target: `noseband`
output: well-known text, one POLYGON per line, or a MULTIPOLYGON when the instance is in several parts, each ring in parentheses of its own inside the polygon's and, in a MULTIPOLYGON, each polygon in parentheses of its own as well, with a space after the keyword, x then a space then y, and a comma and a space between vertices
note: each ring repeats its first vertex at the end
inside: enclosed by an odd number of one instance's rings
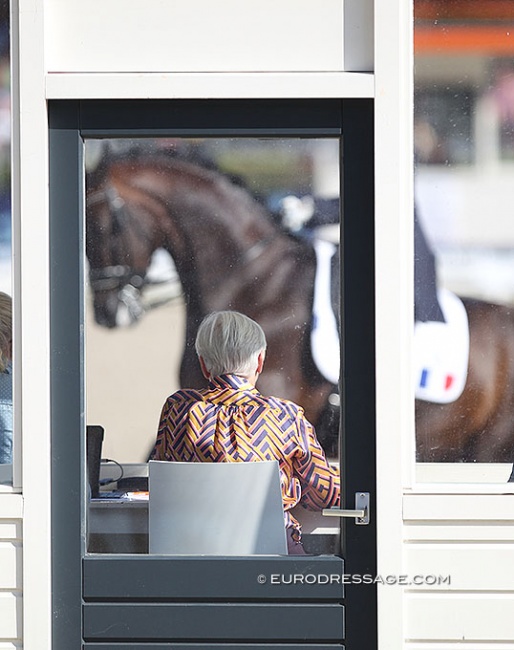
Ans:
POLYGON ((125 285, 129 284, 139 290, 145 285, 145 277, 141 274, 136 272, 131 267, 124 265, 113 265, 97 269, 90 269, 89 276, 91 288, 95 291, 106 291, 120 289, 125 285))

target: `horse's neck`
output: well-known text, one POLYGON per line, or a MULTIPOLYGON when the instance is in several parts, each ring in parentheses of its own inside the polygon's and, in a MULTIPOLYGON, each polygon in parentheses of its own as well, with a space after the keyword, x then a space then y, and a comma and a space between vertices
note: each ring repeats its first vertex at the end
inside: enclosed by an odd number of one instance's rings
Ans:
POLYGON ((218 283, 227 282, 233 277, 238 275, 244 267, 258 258, 276 237, 282 236, 269 219, 262 208, 238 188, 227 185, 205 185, 199 189, 179 192, 170 190, 166 202, 168 209, 168 222, 164 229, 165 235, 164 246, 174 258, 179 274, 196 275, 196 283, 204 284, 206 288, 211 289, 218 283))

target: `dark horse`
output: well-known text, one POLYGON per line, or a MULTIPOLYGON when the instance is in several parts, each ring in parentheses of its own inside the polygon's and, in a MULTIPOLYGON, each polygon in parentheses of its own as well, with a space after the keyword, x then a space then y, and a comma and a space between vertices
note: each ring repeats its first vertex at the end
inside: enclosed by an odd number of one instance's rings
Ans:
MULTIPOLYGON (((315 252, 308 243, 284 233, 260 203, 252 198, 248 192, 221 174, 174 158, 155 154, 126 159, 107 158, 87 177, 86 247, 96 322, 108 327, 116 326, 121 292, 129 293, 121 298, 136 319, 138 312, 137 292, 143 286, 152 253, 159 248, 165 248, 172 256, 182 285, 186 307, 186 337, 179 378, 181 386, 199 387, 205 384, 194 350, 194 343, 198 325, 206 314, 214 310, 231 309, 243 312, 260 323, 266 334, 268 346, 265 368, 259 380, 259 388, 265 394, 273 394, 301 404, 311 422, 318 426, 322 414, 327 414, 327 401, 331 393, 337 394, 337 387, 325 380, 314 367, 310 352, 310 334, 315 273, 315 252)), ((337 420, 330 440, 337 440, 337 420)), ((317 430, 323 445, 323 433, 317 430)))
POLYGON ((416 431, 417 459, 421 462, 454 462, 465 461, 488 462, 514 462, 514 308, 471 299, 462 299, 468 315, 470 332, 470 353, 467 381, 462 395, 454 402, 447 404, 438 404, 420 401, 416 401, 416 431))
MULTIPOLYGON (((268 341, 267 361, 259 385, 262 392, 291 399, 302 405, 328 452, 334 453, 338 429, 338 413, 327 404, 330 394, 337 394, 337 387, 326 381, 314 367, 310 350, 310 331, 316 256, 309 243, 287 235, 275 224, 268 213, 249 193, 220 174, 174 158, 147 155, 138 159, 105 159, 87 179, 86 245, 96 322, 114 328, 121 302, 135 320, 142 313, 138 298, 153 252, 160 247, 167 249, 175 261, 186 303, 186 342, 180 370, 181 386, 199 387, 205 384, 194 351, 194 340, 200 320, 211 310, 232 309, 246 313, 263 325, 268 341)), ((465 299, 470 328, 470 356, 467 382, 462 396, 450 405, 416 401, 417 460, 423 462, 513 462, 514 454, 514 310, 484 302, 465 299)))

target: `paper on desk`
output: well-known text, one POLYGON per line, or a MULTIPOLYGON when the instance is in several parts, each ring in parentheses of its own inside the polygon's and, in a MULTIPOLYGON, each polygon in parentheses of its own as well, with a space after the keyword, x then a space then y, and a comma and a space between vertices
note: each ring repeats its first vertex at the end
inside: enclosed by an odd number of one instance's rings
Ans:
POLYGON ((128 492, 123 495, 123 498, 125 498, 129 500, 148 500, 149 498, 149 491, 137 491, 135 492, 128 492))

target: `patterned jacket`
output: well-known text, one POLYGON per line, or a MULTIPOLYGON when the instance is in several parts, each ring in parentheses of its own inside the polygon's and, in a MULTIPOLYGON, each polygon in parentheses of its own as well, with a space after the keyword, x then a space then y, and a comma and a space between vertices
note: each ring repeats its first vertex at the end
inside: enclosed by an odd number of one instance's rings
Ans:
POLYGON ((278 459, 286 524, 300 533, 300 525, 288 511, 298 504, 312 510, 338 505, 340 496, 340 482, 338 471, 329 465, 312 426, 305 417, 301 407, 290 401, 264 396, 247 380, 236 375, 225 375, 212 378, 207 389, 198 390, 188 389, 180 390, 167 398, 162 410, 156 443, 151 455, 152 460, 191 462, 246 462, 278 459))

